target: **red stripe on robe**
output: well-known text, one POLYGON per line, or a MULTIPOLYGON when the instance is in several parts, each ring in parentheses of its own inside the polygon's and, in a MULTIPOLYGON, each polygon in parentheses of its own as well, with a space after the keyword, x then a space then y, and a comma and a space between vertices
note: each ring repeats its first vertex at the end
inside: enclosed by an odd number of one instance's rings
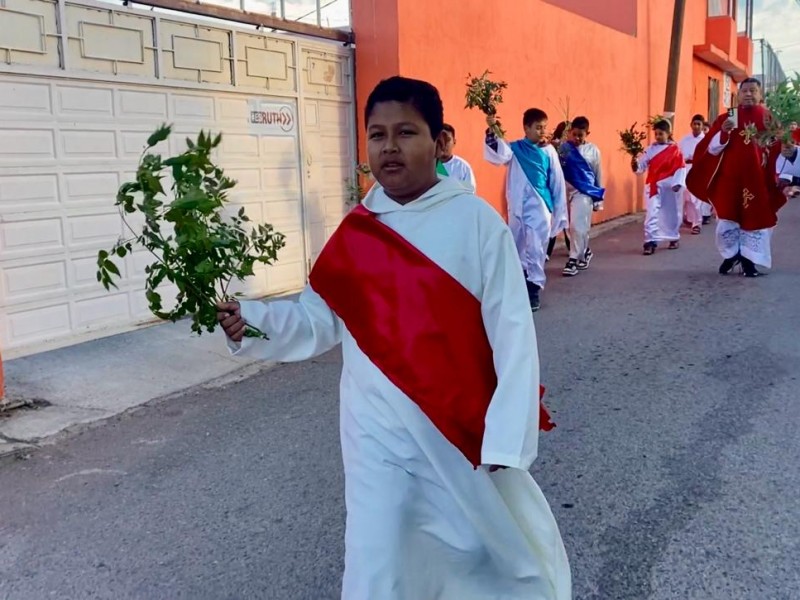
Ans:
POLYGON ((751 124, 760 132, 765 130, 765 121, 770 118, 769 112, 764 106, 746 107, 740 106, 738 110, 738 126, 727 136, 728 144, 718 157, 708 152, 709 145, 716 134, 720 132, 724 139, 727 135, 721 131, 722 125, 728 118, 727 113, 721 114, 714 123, 706 136, 698 145, 694 155, 694 164, 687 177, 687 188, 697 198, 713 205, 719 218, 738 223, 743 230, 752 231, 774 227, 777 222, 777 212, 786 202, 786 198, 778 187, 776 163, 780 153, 781 143, 773 143, 769 148, 761 148, 755 139, 748 140, 743 133, 747 125, 751 124))
POLYGON ((657 183, 671 177, 681 168, 686 166, 685 160, 679 147, 677 144, 671 144, 652 158, 648 166, 648 171, 646 182, 649 186, 649 192, 651 197, 658 195, 657 183))
MULTIPOLYGON (((476 467, 480 465, 486 414, 497 384, 492 351, 484 326, 480 301, 442 268, 364 207, 359 205, 344 220, 324 248, 309 278, 312 287, 341 319, 361 350, 395 386, 415 402, 441 433, 476 467)), ((540 429, 548 430, 555 426, 540 401, 540 429)))

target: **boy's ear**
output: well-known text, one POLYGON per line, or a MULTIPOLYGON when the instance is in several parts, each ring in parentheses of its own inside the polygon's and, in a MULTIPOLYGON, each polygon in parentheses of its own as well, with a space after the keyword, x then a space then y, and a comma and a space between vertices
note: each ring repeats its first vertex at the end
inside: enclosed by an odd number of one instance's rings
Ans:
POLYGON ((436 157, 439 158, 443 152, 445 145, 444 136, 444 132, 443 130, 435 140, 436 152, 436 157))

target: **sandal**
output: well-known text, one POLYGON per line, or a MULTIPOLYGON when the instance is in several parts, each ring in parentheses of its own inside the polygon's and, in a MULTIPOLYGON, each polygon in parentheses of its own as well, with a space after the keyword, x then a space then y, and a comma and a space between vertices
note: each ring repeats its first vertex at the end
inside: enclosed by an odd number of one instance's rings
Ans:
POLYGON ((671 241, 669 244, 668 249, 673 250, 678 249, 680 244, 679 243, 678 241, 671 241))
POLYGON ((691 232, 693 235, 697 235, 701 233, 702 230, 701 227, 702 226, 696 225, 692 227, 691 232))

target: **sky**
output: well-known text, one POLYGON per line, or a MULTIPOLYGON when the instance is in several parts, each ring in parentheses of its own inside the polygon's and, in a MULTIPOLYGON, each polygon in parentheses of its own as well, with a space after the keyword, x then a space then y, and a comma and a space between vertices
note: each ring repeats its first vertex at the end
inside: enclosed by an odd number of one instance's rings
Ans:
MULTIPOLYGON (((795 71, 800 72, 800 3, 796 0, 755 0, 754 4, 753 27, 753 39, 765 38, 776 52, 783 68, 787 75, 791 75, 795 71)), ((758 55, 758 42, 756 42, 756 49, 753 68, 755 72, 760 72, 760 59, 758 55)))

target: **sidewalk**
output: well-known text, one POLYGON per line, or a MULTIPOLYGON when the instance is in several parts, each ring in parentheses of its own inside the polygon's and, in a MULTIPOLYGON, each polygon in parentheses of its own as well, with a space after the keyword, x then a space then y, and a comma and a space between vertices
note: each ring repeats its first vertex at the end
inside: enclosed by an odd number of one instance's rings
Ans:
MULTIPOLYGON (((4 362, 6 381, 6 401, 26 401, 32 406, 0 414, 0 456, 23 453, 42 444, 51 443, 86 426, 118 415, 154 400, 163 399, 196 387, 213 388, 246 378, 273 365, 231 358, 220 333, 198 337, 190 333, 188 322, 160 325, 4 362)), ((639 214, 613 220, 593 228, 592 238, 642 218, 639 214)))

